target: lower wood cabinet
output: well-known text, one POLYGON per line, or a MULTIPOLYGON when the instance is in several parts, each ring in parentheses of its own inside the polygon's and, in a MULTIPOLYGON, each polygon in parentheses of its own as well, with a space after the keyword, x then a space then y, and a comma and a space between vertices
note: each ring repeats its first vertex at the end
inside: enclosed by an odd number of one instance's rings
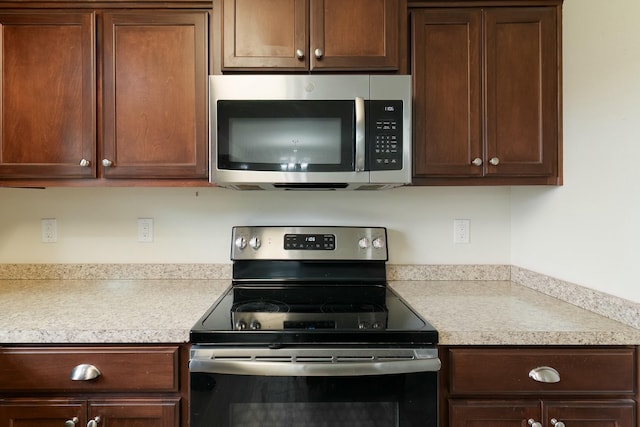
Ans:
POLYGON ((0 347, 0 427, 38 426, 137 427, 176 427, 188 425, 188 375, 186 368, 188 353, 186 346, 110 346, 88 347, 13 347, 0 347), (180 369, 181 364, 185 366, 184 370, 180 369))
POLYGON ((501 347, 451 347, 442 349, 441 356, 443 363, 440 379, 440 426, 463 427, 505 426, 540 427, 635 427, 637 423, 637 381, 636 348, 632 346, 589 347, 501 347))

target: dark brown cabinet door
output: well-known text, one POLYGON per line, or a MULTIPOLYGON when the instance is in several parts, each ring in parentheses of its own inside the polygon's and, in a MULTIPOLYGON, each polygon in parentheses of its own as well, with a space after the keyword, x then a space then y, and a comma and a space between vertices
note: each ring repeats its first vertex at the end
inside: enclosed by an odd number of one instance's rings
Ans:
POLYGON ((311 58, 310 69, 317 70, 364 69, 397 70, 399 66, 400 9, 398 0, 311 0, 310 19, 310 43, 309 54, 311 58))
POLYGON ((551 424, 550 420, 554 419, 562 422, 568 426, 593 427, 622 427, 635 425, 635 403, 631 400, 625 400, 615 401, 604 401, 549 402, 543 402, 544 411, 543 418, 551 424))
POLYGON ((259 69, 263 71, 276 70, 302 71, 307 70, 399 70, 399 47, 401 11, 407 7, 399 0, 222 0, 223 26, 223 70, 259 69))
POLYGON ((309 65, 308 44, 308 0, 223 0, 221 4, 223 9, 223 69, 246 68, 306 70, 309 65))
POLYGON ((35 400, 15 402, 11 401, 4 403, 0 402, 0 427, 59 427, 67 425, 71 425, 82 426, 86 425, 86 402, 82 401, 46 399, 35 400))
POLYGON ((449 413, 450 427, 529 427, 528 419, 540 422, 540 403, 536 401, 480 401, 452 400, 449 404, 449 413))
POLYGON ((94 35, 94 13, 78 13, 38 12, 34 11, 20 13, 0 12, 0 150, 0 178, 88 178, 95 177, 96 126, 95 122, 96 110, 94 35))
POLYGON ((482 176, 482 166, 474 165, 474 158, 481 162, 483 157, 481 89, 481 51, 482 12, 478 10, 448 10, 420 10, 412 13, 412 32, 414 95, 414 176, 482 176))
POLYGON ((414 88, 414 184, 447 183, 484 184, 556 184, 560 181, 559 126, 558 13, 556 7, 547 7, 447 9, 417 9, 412 12, 412 48, 414 88))
POLYGON ((555 8, 542 7, 538 8, 525 8, 487 9, 486 14, 486 131, 487 135, 486 170, 487 175, 528 176, 552 176, 557 174, 558 118, 558 74, 556 15, 555 8))
POLYGON ((206 86, 208 70, 207 59, 207 30, 208 14, 204 12, 141 12, 104 13, 104 118, 101 163, 104 178, 205 178, 207 174, 207 121, 206 86))
POLYGON ((140 399, 108 399, 101 401, 91 401, 89 405, 89 420, 100 420, 97 426, 104 425, 111 427, 176 427, 180 426, 179 415, 179 399, 148 399, 144 400, 140 399))

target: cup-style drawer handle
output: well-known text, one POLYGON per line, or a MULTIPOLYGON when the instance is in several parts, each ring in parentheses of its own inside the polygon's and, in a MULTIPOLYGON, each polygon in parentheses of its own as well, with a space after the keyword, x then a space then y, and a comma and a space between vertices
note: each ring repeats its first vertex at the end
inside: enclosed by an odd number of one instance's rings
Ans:
POLYGON ((556 383, 560 381, 560 376, 558 371, 551 367, 543 366, 532 369, 529 373, 529 377, 534 380, 538 382, 547 383, 556 383))
POLYGON ((71 380, 76 381, 85 381, 92 380, 98 378, 101 374, 99 369, 93 365, 89 364, 80 364, 73 368, 70 376, 71 380))

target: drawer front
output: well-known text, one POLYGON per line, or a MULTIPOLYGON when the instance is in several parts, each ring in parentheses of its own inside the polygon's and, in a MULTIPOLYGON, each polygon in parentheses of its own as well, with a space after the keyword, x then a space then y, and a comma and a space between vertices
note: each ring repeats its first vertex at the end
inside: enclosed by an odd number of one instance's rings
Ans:
POLYGON ((461 349, 450 349, 450 389, 452 395, 469 394, 475 395, 504 393, 509 395, 520 394, 552 395, 573 393, 582 394, 633 394, 635 387, 634 348, 590 348, 498 349, 461 349), (530 378, 531 369, 551 367, 559 373, 559 382, 541 382, 530 378))
MULTIPOLYGON (((178 366, 179 354, 178 347, 32 347, 0 348, 0 393, 9 391, 18 392, 44 391, 87 392, 107 391, 111 392, 148 391, 166 392, 178 390, 178 366), (94 379, 71 380, 72 372, 82 373, 81 365, 92 365, 100 372, 94 379)), ((95 376, 96 372, 92 368, 84 369, 86 376, 95 376)))

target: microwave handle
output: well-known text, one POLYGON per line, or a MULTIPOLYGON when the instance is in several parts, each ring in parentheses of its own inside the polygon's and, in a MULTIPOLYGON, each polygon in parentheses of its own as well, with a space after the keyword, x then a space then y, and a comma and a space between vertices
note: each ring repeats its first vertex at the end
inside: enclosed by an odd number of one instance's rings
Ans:
POLYGON ((360 172, 365 170, 365 107, 364 98, 360 97, 356 97, 355 100, 355 171, 360 172))

